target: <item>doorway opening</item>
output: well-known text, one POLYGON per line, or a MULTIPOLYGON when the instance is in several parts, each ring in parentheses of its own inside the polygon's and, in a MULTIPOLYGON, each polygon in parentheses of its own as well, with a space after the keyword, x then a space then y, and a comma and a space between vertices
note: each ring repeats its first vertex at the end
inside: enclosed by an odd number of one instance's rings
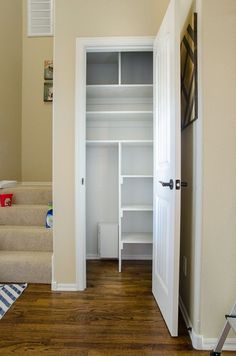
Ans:
MULTIPOLYGON (((153 49, 153 37, 123 37, 121 38, 78 38, 77 43, 76 82, 76 99, 75 160, 76 227, 76 256, 78 289, 83 291, 86 287, 86 258, 100 258, 101 249, 99 245, 101 240, 98 235, 106 236, 106 230, 109 236, 118 237, 117 245, 114 257, 122 257, 119 241, 122 231, 119 227, 122 214, 126 216, 137 216, 142 213, 147 217, 152 215, 151 210, 143 211, 124 211, 120 208, 137 204, 130 192, 127 201, 121 200, 122 196, 121 185, 125 184, 123 191, 132 189, 129 176, 136 175, 136 185, 140 184, 140 180, 149 180, 149 187, 145 193, 150 195, 151 169, 148 174, 150 178, 143 177, 140 171, 134 169, 138 167, 133 166, 133 171, 128 171, 129 166, 128 159, 132 163, 143 148, 144 153, 152 150, 152 129, 146 127, 145 137, 141 137, 142 127, 137 128, 135 135, 134 122, 142 126, 145 115, 146 124, 152 126, 152 117, 150 111, 152 99, 152 82, 150 82, 150 72, 141 75, 140 83, 135 82, 128 85, 129 78, 126 74, 129 70, 132 56, 140 52, 144 53, 143 58, 139 58, 136 62, 136 73, 141 62, 150 63, 153 49), (149 106, 141 109, 141 90, 144 86, 145 99, 149 106), (92 226, 88 226, 87 216, 93 221, 92 226), (99 210, 99 206, 104 207, 105 217, 99 210), (121 161, 121 155, 127 155, 125 160, 121 161), (88 231, 88 244, 86 240, 86 226, 88 231), (130 97, 137 98, 131 102, 130 97), (123 60, 123 70, 120 64, 123 60), (138 146, 140 140, 143 145, 138 146), (96 199, 92 198, 96 192, 96 199), (121 206, 121 202, 127 205, 121 206)), ((143 234, 152 232, 152 218, 146 219, 147 231, 138 231, 143 234)), ((122 233, 131 233, 131 225, 126 228, 122 233)), ((151 255, 150 244, 148 242, 149 256, 151 255)), ((143 158, 144 165, 148 163, 143 158)))
MULTIPOLYGON (((174 17, 176 13, 172 3, 167 16, 156 39, 143 37, 125 38, 78 38, 77 43, 76 80, 75 163, 75 206, 76 222, 75 226, 76 244, 76 269, 78 290, 86 289, 86 255, 89 250, 92 258, 97 257, 92 255, 94 251, 100 259, 102 252, 107 253, 107 237, 113 237, 109 241, 118 241, 119 272, 122 268, 122 257, 131 254, 138 256, 145 254, 143 247, 149 249, 146 253, 153 256, 152 281, 152 291, 166 321, 172 336, 177 336, 178 314, 179 246, 179 215, 178 204, 180 192, 174 184, 170 187, 169 181, 179 180, 179 133, 178 129, 179 115, 179 89, 180 73, 178 72, 179 46, 175 39, 174 17), (140 76, 140 63, 149 63, 153 57, 154 75, 145 73, 140 76), (86 242, 86 226, 95 237, 92 244, 86 242), (152 103, 154 108, 155 120, 152 128, 152 103), (99 206, 106 212, 106 216, 100 215, 99 206), (104 75, 105 66, 109 67, 108 74, 104 75), (96 216, 91 227, 88 217, 92 219, 96 216), (130 70, 135 72, 139 75, 130 75, 130 70), (105 252, 101 247, 105 240, 105 252), (88 77, 86 71, 92 68, 88 77), (157 167, 167 168, 158 171, 157 167), (151 252, 152 241, 154 253, 151 252), (135 251, 136 246, 142 250, 135 251), (155 238, 151 241, 152 233, 155 238), (150 80, 153 76, 154 84, 150 80), (154 204, 152 209, 152 195, 154 204)), ((117 248, 112 255, 117 258, 117 248)))
POLYGON ((139 260, 145 259, 152 260, 153 195, 153 50, 143 51, 132 50, 114 51, 95 50, 86 52, 86 189, 86 258, 118 259, 117 269, 121 272, 122 268, 122 260, 127 259, 139 260))

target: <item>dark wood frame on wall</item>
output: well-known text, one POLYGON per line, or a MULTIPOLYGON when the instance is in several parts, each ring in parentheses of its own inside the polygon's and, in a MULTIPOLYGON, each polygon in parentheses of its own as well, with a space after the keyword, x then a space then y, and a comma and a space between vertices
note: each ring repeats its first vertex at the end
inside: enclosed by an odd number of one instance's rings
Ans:
POLYGON ((47 82, 44 82, 44 102, 52 102, 53 100, 53 82, 51 81, 47 82))
POLYGON ((44 102, 52 102, 53 100, 53 60, 44 60, 44 81, 45 79, 44 85, 44 89, 43 98, 44 102))
POLYGON ((194 13, 191 22, 188 26, 185 34, 182 41, 180 50, 181 54, 181 129, 183 130, 195 121, 198 117, 198 74, 197 51, 197 13, 194 13))

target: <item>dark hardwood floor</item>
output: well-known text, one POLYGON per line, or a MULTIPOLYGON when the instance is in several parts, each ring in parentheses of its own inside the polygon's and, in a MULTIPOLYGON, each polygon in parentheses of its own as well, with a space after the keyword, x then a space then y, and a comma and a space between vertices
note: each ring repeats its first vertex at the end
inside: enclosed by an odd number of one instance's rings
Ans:
MULTIPOLYGON (((82 356, 111 355, 131 355, 135 356, 144 355, 182 356, 189 355, 209 356, 209 352, 200 352, 192 349, 190 340, 182 319, 180 317, 178 338, 171 338, 151 293, 151 264, 147 262, 139 262, 125 261, 123 265, 123 271, 120 275, 117 270, 117 261, 89 261, 87 269, 88 275, 88 289, 84 292, 51 292, 49 285, 30 285, 0 322, 0 355, 14 354, 19 355, 77 355, 82 356)), ((224 353, 229 356, 232 353, 224 353)))

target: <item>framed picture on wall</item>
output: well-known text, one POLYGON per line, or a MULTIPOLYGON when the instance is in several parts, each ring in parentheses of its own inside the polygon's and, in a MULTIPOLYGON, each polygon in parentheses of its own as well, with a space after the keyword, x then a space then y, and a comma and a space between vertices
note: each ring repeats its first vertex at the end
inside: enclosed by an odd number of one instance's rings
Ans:
POLYGON ((47 80, 53 80, 53 61, 51 60, 45 60, 44 63, 44 79, 47 80))
POLYGON ((197 15, 198 14, 194 13, 188 26, 186 30, 185 34, 181 43, 181 126, 182 130, 184 129, 194 122, 198 117, 198 86, 197 77, 198 73, 197 62, 197 15))
POLYGON ((53 83, 51 82, 45 82, 44 85, 44 102, 52 102, 53 100, 53 83))

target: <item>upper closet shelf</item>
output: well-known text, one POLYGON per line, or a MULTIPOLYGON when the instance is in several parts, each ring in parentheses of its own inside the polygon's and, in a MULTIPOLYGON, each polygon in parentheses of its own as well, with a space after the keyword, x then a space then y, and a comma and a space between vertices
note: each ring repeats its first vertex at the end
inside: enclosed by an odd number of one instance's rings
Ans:
POLYGON ((102 99, 123 98, 148 98, 152 99, 153 93, 153 85, 87 85, 86 92, 87 90, 87 99, 102 99))
POLYGON ((118 120, 118 121, 122 120, 141 121, 139 120, 148 121, 152 121, 153 117, 153 112, 151 111, 87 111, 86 116, 87 120, 100 120, 104 121, 109 120, 107 121, 114 120, 118 120))
POLYGON ((130 145, 147 146, 153 145, 153 141, 151 140, 86 140, 86 144, 89 145, 113 145, 121 143, 121 144, 130 145))

